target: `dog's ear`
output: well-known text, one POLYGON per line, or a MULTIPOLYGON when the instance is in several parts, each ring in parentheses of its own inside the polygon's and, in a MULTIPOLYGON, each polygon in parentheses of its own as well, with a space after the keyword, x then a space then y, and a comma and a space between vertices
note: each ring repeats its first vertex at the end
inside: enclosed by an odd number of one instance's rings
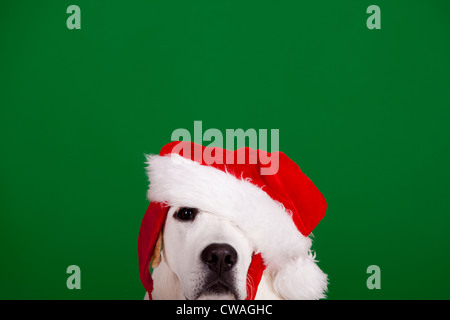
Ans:
POLYGON ((162 245, 163 239, 162 232, 160 232, 151 258, 151 267, 154 269, 160 264, 161 260, 161 255, 162 245))

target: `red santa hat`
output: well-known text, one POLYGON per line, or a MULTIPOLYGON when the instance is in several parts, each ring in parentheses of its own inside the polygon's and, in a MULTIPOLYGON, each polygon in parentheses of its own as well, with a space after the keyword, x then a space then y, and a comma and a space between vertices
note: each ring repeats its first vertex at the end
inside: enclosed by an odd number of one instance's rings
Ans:
POLYGON ((153 283, 150 271, 151 257, 166 217, 169 207, 194 207, 214 213, 232 221, 241 228, 256 248, 248 272, 247 291, 247 299, 254 299, 263 273, 267 272, 272 278, 274 288, 280 296, 286 299, 322 299, 327 286, 327 276, 319 268, 310 251, 311 241, 308 236, 325 214, 326 202, 322 194, 298 166, 282 152, 268 153, 264 151, 245 148, 232 151, 214 147, 206 147, 190 142, 175 141, 164 146, 159 155, 147 156, 150 185, 147 196, 151 202, 143 218, 139 234, 138 243, 139 266, 141 280, 151 299, 153 283), (268 163, 267 158, 278 163, 268 163))

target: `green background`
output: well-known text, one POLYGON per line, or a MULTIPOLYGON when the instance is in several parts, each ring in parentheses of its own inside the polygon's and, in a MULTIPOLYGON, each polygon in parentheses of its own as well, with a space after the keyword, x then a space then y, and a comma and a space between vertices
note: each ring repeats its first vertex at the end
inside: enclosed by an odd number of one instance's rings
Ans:
POLYGON ((0 299, 141 299, 145 293, 138 276, 137 239, 140 223, 148 203, 145 197, 148 184, 144 169, 144 153, 155 153, 170 140, 173 129, 186 128, 193 132, 193 120, 203 120, 203 129, 280 129, 280 149, 297 162, 324 194, 328 203, 328 213, 314 232, 318 260, 330 279, 329 299, 449 299, 450 189, 450 1, 367 1, 363 0, 319 1, 216 1, 23 1, 1 0, 0 9, 0 299), (73 3, 81 8, 81 30, 66 29, 66 8, 73 3), (81 290, 66 289, 66 268, 73 264, 81 267, 81 290), (368 30, 366 8, 373 3, 381 8, 381 30, 368 30), (368 265, 381 267, 381 290, 368 290, 366 284, 368 265))

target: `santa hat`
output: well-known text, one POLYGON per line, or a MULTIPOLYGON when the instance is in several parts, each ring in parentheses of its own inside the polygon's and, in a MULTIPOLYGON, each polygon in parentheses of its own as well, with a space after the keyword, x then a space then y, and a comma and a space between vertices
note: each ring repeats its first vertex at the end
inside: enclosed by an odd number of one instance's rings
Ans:
POLYGON ((326 202, 322 194, 297 165, 282 152, 268 153, 264 151, 245 148, 231 151, 215 147, 206 147, 190 142, 175 141, 164 146, 159 155, 147 156, 150 185, 147 196, 151 202, 142 221, 138 242, 139 267, 141 280, 150 297, 153 289, 153 283, 150 271, 151 258, 159 235, 162 229, 169 207, 193 207, 212 212, 233 222, 243 231, 256 248, 247 276, 247 299, 254 299, 264 271, 272 278, 273 289, 284 299, 322 299, 327 286, 327 276, 318 267, 310 250, 311 241, 308 236, 325 214, 326 202), (274 164, 267 164, 267 159, 278 162, 270 174, 261 174, 274 164))

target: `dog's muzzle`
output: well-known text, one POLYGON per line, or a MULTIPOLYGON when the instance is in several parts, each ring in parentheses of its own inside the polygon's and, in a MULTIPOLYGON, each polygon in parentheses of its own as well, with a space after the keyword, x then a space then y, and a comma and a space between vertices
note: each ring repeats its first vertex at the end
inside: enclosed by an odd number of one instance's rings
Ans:
POLYGON ((208 267, 209 272, 205 278, 204 287, 204 292, 210 294, 224 294, 231 292, 236 298, 234 267, 238 259, 238 255, 235 249, 230 245, 222 243, 214 243, 207 246, 201 253, 201 261, 208 267))

